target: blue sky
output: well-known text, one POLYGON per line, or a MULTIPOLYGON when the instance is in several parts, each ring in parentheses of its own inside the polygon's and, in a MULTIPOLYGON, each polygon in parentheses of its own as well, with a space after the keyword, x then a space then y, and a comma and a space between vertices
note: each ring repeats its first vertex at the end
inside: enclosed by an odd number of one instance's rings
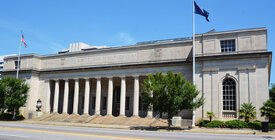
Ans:
MULTIPOLYGON (((47 54, 53 54, 63 49, 69 48, 69 43, 82 42, 92 45, 106 45, 112 47, 136 44, 134 43, 138 42, 174 38, 187 37, 192 36, 192 0, 95 0, 15 0, 9 0, 7 1, 1 1, 0 10, 0 29, 1 47, 0 55, 17 54, 20 38, 20 30, 23 30, 25 39, 28 45, 28 49, 22 48, 22 54, 34 53, 42 55, 47 54)), ((275 44, 275 14, 274 10, 275 0, 196 0, 199 5, 210 13, 208 24, 202 16, 196 16, 196 33, 203 33, 213 29, 217 31, 221 31, 262 27, 266 27, 268 31, 268 50, 273 52, 275 44)), ((271 73, 271 83, 275 83, 275 75, 271 73)), ((274 58, 272 63, 272 73, 274 73, 274 58)))

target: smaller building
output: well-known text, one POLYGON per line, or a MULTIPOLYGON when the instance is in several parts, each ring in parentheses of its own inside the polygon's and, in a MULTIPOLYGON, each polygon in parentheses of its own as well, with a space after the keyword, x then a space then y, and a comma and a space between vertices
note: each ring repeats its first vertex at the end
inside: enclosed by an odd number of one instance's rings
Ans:
POLYGON ((16 55, 17 54, 13 54, 9 55, 6 55, 0 56, 0 80, 2 78, 2 74, 4 63, 4 57, 16 55))

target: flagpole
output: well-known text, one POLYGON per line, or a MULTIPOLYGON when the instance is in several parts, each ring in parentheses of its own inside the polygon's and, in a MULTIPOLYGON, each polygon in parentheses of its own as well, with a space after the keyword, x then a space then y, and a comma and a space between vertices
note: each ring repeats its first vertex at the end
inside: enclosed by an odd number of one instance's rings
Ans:
POLYGON ((21 46, 22 34, 22 30, 21 33, 20 38, 21 36, 19 47, 18 61, 17 64, 17 72, 16 77, 18 80, 20 66, 20 54, 21 46))
MULTIPOLYGON (((193 64, 193 83, 195 86, 195 13, 194 15, 195 11, 195 7, 194 4, 195 0, 193 0, 193 34, 192 41, 193 55, 193 62, 192 60, 193 64)), ((192 123, 192 127, 195 127, 195 109, 193 109, 192 123)), ((192 100, 195 101, 195 99, 192 100)))

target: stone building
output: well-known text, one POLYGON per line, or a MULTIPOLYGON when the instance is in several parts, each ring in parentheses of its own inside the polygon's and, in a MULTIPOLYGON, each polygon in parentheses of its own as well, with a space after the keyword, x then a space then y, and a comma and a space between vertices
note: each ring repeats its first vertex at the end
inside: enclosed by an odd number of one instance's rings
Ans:
MULTIPOLYGON (((142 91, 142 83, 148 74, 160 71, 164 73, 170 70, 175 73, 180 74, 188 80, 192 81, 192 38, 182 38, 178 39, 164 40, 138 43, 130 46, 114 47, 101 47, 93 49, 86 49, 75 51, 64 51, 58 54, 48 55, 25 54, 21 56, 21 61, 19 78, 24 79, 30 86, 29 94, 26 106, 20 109, 26 117, 32 118, 36 110, 36 103, 38 99, 42 99, 42 112, 47 113, 57 113, 82 114, 98 115, 129 116, 149 117, 156 114, 151 112, 142 110, 142 103, 139 98, 142 91)), ((206 112, 211 111, 216 115, 216 119, 224 120, 237 118, 239 109, 241 104, 251 102, 256 108, 258 113, 256 118, 261 119, 259 109, 262 105, 269 97, 268 91, 269 85, 271 66, 272 53, 267 51, 267 32, 266 28, 255 28, 253 29, 248 29, 218 32, 212 32, 196 35, 196 68, 195 75, 197 88, 204 94, 205 100, 205 104, 195 112, 196 120, 206 117, 206 112)), ((16 71, 15 66, 17 59, 16 55, 4 59, 4 64, 3 75, 7 75, 16 76, 16 71)), ((192 119, 192 111, 188 110, 183 110, 180 114, 184 118, 192 119)))

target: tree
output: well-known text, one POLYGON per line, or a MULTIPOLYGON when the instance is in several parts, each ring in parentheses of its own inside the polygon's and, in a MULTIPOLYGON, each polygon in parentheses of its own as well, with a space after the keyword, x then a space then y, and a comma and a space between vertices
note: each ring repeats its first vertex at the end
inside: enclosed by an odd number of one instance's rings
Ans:
POLYGON ((275 120, 275 102, 274 102, 271 100, 267 100, 267 101, 263 103, 263 107, 260 108, 261 116, 266 116, 269 120, 270 122, 274 122, 275 120))
POLYGON ((251 104, 253 103, 244 103, 241 105, 241 109, 239 111, 240 115, 238 116, 242 119, 243 117, 245 120, 245 122, 249 122, 250 119, 254 119, 256 116, 256 108, 251 104))
POLYGON ((212 120, 212 117, 216 117, 214 113, 212 112, 207 112, 207 116, 209 117, 211 123, 212 120))
POLYGON ((25 104, 27 100, 27 93, 29 89, 29 87, 26 83, 19 79, 10 77, 6 77, 2 78, 1 82, 4 87, 3 92, 4 90, 4 108, 5 106, 8 110, 9 113, 10 111, 13 115, 13 119, 15 119, 16 112, 18 112, 19 108, 25 105, 25 104))
POLYGON ((179 75, 175 75, 170 70, 166 75, 162 75, 162 73, 161 72, 157 72, 155 76, 152 74, 148 75, 148 78, 144 80, 143 86, 142 99, 142 100, 144 104, 144 108, 145 110, 149 110, 153 109, 155 111, 166 113, 168 114, 168 125, 170 128, 171 124, 171 119, 173 116, 178 114, 181 110, 186 109, 195 109, 203 105, 204 101, 203 96, 199 97, 201 98, 196 98, 199 93, 195 86, 192 82, 188 81, 187 81, 179 75))
POLYGON ((2 113, 3 115, 5 108, 6 110, 5 104, 6 90, 6 88, 4 87, 6 87, 4 83, 3 84, 2 80, 0 80, 0 110, 2 113))

